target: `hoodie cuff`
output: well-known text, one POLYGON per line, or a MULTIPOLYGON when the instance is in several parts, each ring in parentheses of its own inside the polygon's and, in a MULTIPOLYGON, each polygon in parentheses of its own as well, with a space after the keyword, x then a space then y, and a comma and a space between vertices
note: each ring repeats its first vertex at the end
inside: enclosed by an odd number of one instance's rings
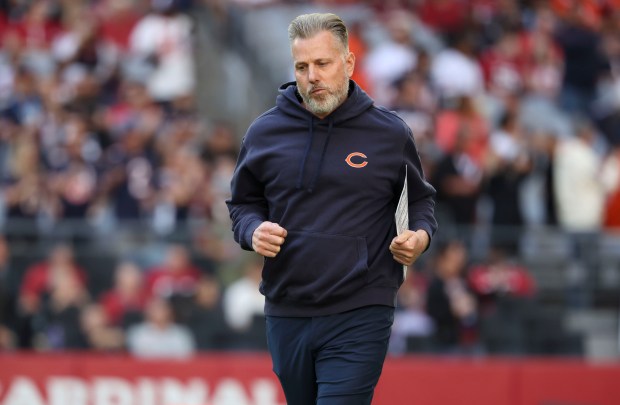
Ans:
POLYGON ((253 234, 258 227, 264 220, 259 219, 255 219, 250 222, 246 228, 243 237, 242 242, 243 242, 241 247, 246 250, 253 250, 252 244, 252 240, 253 234))
POLYGON ((429 237, 429 242, 425 250, 424 251, 428 250, 431 244, 433 236, 432 228, 428 223, 424 222, 416 222, 413 227, 412 231, 425 230, 429 237))

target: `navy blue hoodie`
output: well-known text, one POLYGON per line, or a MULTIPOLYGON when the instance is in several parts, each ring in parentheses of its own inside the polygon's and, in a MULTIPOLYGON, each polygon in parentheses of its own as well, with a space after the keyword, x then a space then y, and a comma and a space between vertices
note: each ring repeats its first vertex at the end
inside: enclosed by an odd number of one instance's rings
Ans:
POLYGON ((243 249, 251 250, 254 230, 265 220, 274 222, 286 229, 288 234, 276 258, 265 258, 260 290, 266 297, 265 314, 276 316, 319 316, 337 313, 368 305, 395 305, 396 292, 403 280, 402 265, 395 261, 389 249, 390 242, 396 235, 394 213, 403 185, 407 166, 410 230, 424 229, 432 237, 437 227, 434 212, 434 188, 424 180, 421 164, 409 127, 395 114, 375 105, 364 91, 351 80, 348 99, 325 119, 319 119, 304 108, 300 101, 295 83, 287 83, 280 88, 275 107, 258 117, 249 128, 243 142, 232 182, 232 196, 227 202, 233 224, 234 237, 243 249))

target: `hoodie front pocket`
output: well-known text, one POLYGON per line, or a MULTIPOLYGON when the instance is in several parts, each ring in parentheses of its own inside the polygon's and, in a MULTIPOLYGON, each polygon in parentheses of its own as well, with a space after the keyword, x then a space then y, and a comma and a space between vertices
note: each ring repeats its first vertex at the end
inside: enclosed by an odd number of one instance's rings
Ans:
POLYGON ((281 250, 275 258, 267 258, 265 262, 261 292, 269 299, 275 301, 288 301, 314 303, 321 303, 347 296, 365 285, 368 268, 367 246, 365 238, 296 231, 289 231, 281 250))

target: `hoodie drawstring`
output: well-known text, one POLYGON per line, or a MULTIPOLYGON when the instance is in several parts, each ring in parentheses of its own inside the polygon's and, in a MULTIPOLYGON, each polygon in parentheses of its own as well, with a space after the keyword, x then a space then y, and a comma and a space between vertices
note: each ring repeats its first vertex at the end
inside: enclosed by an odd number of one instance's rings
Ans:
POLYGON ((328 123, 328 130, 326 139, 324 144, 322 150, 318 166, 314 175, 309 185, 308 192, 312 193, 320 174, 326 152, 327 147, 329 143, 333 126, 333 119, 329 118, 328 123))
MULTIPOLYGON (((329 118, 328 123, 328 130, 326 139, 324 143, 317 168, 308 186, 307 192, 312 193, 321 172, 326 152, 331 136, 333 125, 333 119, 329 118)), ((311 151, 314 137, 314 117, 310 117, 309 137, 300 168, 300 170, 297 182, 297 189, 302 189, 306 166, 307 161, 311 151)))
POLYGON ((297 186, 297 190, 302 188, 305 169, 307 159, 309 155, 312 145, 314 136, 314 132, 313 128, 314 124, 314 118, 312 115, 310 118, 309 134, 309 138, 303 158, 301 163, 300 172, 298 177, 297 186))

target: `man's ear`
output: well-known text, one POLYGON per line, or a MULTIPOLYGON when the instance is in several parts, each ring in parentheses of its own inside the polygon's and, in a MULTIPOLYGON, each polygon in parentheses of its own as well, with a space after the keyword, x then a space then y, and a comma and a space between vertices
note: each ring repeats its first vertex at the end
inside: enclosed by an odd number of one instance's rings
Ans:
POLYGON ((353 74, 355 66, 355 55, 351 52, 349 52, 345 60, 346 72, 348 77, 350 78, 353 74))

